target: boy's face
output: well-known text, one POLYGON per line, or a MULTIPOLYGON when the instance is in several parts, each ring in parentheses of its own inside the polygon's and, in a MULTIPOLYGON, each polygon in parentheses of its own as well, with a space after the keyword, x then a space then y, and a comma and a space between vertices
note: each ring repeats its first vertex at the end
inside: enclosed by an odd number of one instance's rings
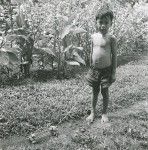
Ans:
POLYGON ((102 34, 106 34, 111 26, 112 24, 111 18, 108 16, 104 17, 100 18, 102 19, 97 19, 96 22, 97 27, 102 34))

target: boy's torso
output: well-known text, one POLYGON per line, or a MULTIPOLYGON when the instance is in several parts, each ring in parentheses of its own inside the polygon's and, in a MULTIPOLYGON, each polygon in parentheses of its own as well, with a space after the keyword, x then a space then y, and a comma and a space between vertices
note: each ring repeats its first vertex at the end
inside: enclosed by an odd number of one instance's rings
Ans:
POLYGON ((93 47, 92 56, 92 65, 97 68, 105 68, 111 66, 111 35, 106 35, 104 38, 101 33, 94 33, 92 36, 93 47))

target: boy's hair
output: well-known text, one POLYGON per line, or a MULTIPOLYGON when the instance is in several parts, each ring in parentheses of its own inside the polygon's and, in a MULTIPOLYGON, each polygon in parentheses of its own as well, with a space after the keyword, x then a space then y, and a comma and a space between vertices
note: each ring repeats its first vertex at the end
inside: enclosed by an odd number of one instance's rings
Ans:
POLYGON ((102 19, 104 17, 109 16, 111 20, 112 21, 114 17, 112 10, 110 9, 108 5, 103 5, 99 10, 97 14, 96 13, 96 17, 95 18, 97 22, 98 19, 102 19))

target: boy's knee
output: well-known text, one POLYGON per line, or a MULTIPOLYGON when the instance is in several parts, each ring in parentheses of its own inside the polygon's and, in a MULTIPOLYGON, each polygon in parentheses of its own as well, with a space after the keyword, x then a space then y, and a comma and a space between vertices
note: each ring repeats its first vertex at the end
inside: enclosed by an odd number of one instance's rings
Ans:
POLYGON ((94 94, 99 94, 100 91, 100 87, 98 86, 94 86, 92 87, 93 91, 94 94))
POLYGON ((104 88, 101 88, 101 94, 104 96, 108 95, 108 87, 104 88))
POLYGON ((100 86, 97 84, 93 84, 92 86, 93 90, 98 91, 100 90, 100 86))

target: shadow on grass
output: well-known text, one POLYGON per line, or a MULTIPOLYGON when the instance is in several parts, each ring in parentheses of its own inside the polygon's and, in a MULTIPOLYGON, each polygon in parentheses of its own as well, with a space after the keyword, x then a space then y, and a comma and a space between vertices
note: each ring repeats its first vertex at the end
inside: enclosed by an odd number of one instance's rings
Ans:
POLYGON ((86 70, 86 66, 85 68, 79 67, 80 68, 75 68, 71 70, 67 70, 67 73, 64 75, 61 73, 59 77, 57 77, 57 70, 46 70, 48 69, 41 70, 37 69, 39 70, 31 70, 30 75, 27 77, 22 76, 18 78, 17 75, 18 74, 14 74, 11 78, 7 78, 0 83, 0 87, 2 88, 8 86, 16 86, 30 84, 30 83, 33 84, 37 82, 41 82, 43 83, 49 81, 56 80, 54 79, 59 80, 67 79, 68 80, 73 79, 79 76, 82 76, 83 72, 87 71, 86 70))
POLYGON ((55 79, 60 80, 67 79, 67 80, 76 78, 77 75, 80 75, 84 72, 85 68, 80 67, 77 67, 73 68, 71 70, 67 70, 65 74, 61 73, 60 74, 58 78, 58 71, 56 70, 36 70, 31 72, 30 79, 32 79, 33 82, 43 82, 50 81, 55 79))
POLYGON ((38 82, 46 82, 47 80, 51 80, 55 79, 57 75, 57 71, 55 70, 33 70, 35 71, 31 71, 30 78, 31 79, 33 80, 31 81, 38 82))
POLYGON ((125 65, 132 61, 136 61, 141 59, 142 56, 137 54, 132 54, 126 55, 128 54, 121 54, 123 55, 119 55, 117 58, 117 67, 125 65))
MULTIPOLYGON (((77 77, 75 76, 84 76, 84 73, 86 73, 88 69, 89 68, 83 67, 73 67, 75 68, 69 71, 70 70, 68 70, 66 75, 60 75, 60 78, 57 78, 57 70, 32 70, 29 77, 25 78, 26 77, 21 77, 18 79, 15 75, 10 78, 5 80, 2 84, 0 82, 0 87, 11 86, 26 85, 28 83, 41 82, 45 82, 50 81, 56 79, 62 80, 63 79, 72 79, 77 77)), ((117 67, 125 65, 130 62, 132 61, 136 61, 141 59, 145 54, 145 51, 144 53, 139 55, 135 53, 129 54, 128 55, 126 54, 119 55, 117 58, 117 67)))
POLYGON ((29 83, 40 82, 46 82, 48 80, 52 80, 56 78, 56 71, 48 70, 33 70, 29 73, 31 74, 27 77, 22 76, 18 78, 17 75, 14 74, 11 78, 8 79, 8 78, 3 81, 0 85, 0 87, 11 86, 25 85, 29 83))

